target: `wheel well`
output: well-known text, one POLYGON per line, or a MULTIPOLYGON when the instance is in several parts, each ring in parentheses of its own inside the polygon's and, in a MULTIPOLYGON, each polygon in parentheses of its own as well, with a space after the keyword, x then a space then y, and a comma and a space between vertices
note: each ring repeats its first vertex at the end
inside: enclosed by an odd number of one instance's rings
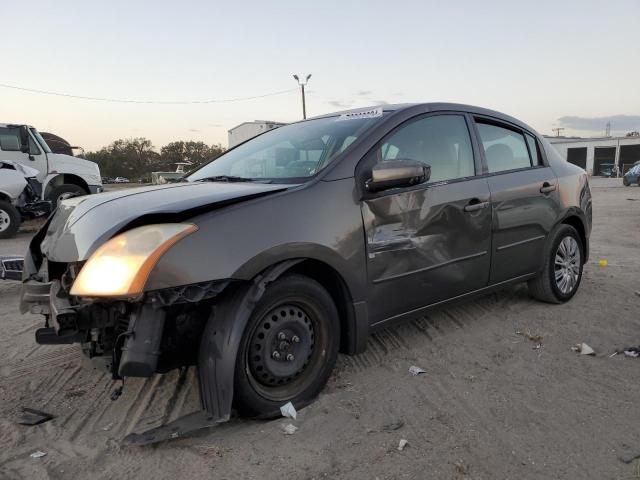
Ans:
POLYGON ((3 200, 8 202, 12 204, 11 199, 8 195, 4 195, 6 194, 0 192, 0 200, 3 200))
POLYGON ((328 292, 332 298, 338 311, 341 329, 340 334, 341 341, 340 350, 343 353, 349 353, 349 339, 357 332, 351 332, 349 326, 354 324, 351 320, 355 314, 353 310, 351 295, 346 283, 339 273, 330 266, 320 261, 311 259, 307 259, 292 266, 287 272, 294 272, 308 277, 313 279, 322 285, 328 292))
POLYGON ((583 247, 585 251, 585 257, 584 261, 586 262, 588 258, 588 246, 586 236, 585 228, 583 223, 579 217, 575 216, 569 216, 562 221, 563 224, 569 225, 576 229, 580 237, 583 247))
POLYGON ((46 195, 48 195, 51 189, 61 185, 68 184, 72 184, 78 186, 84 190, 86 194, 90 193, 88 185, 81 177, 71 174, 60 174, 52 179, 48 184, 46 188, 46 195))

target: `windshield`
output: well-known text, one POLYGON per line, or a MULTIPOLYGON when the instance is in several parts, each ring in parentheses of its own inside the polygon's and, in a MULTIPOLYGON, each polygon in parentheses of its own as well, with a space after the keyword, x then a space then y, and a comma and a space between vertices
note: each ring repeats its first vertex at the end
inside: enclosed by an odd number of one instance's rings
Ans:
POLYGON ((44 139, 41 135, 35 128, 30 128, 31 132, 36 138, 38 142, 42 148, 46 153, 52 153, 51 149, 50 148, 44 139))
POLYGON ((278 183, 297 183, 315 175, 331 163, 336 156, 342 152, 368 129, 380 120, 382 113, 381 109, 378 116, 366 118, 332 117, 316 119, 279 127, 248 141, 211 162, 186 178, 191 181, 229 177, 262 181, 272 181, 278 183))

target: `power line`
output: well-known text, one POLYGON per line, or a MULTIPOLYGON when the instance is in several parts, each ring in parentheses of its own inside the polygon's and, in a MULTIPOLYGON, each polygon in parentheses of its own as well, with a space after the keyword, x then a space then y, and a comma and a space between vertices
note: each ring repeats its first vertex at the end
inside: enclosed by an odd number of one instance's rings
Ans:
POLYGON ((222 99, 190 100, 192 101, 165 101, 145 100, 125 99, 98 97, 83 96, 22 87, 6 84, 0 84, 0 87, 33 93, 69 98, 104 102, 117 103, 147 104, 170 105, 208 104, 217 103, 225 103, 250 100, 274 96, 297 91, 297 88, 289 89, 260 95, 222 99))

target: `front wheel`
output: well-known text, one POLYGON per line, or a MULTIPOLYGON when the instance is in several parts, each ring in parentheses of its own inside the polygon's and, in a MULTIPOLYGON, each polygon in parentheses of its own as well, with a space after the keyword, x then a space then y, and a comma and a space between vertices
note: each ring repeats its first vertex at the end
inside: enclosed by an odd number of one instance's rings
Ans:
POLYGON ((17 209, 10 203, 0 199, 0 238, 11 238, 17 233, 21 222, 21 216, 17 209))
POLYGON ((563 303, 571 299, 576 292, 580 284, 583 270, 584 247, 577 231, 570 225, 562 224, 555 227, 550 234, 547 250, 544 255, 544 266, 540 275, 528 282, 529 291, 533 297, 539 300, 551 303, 563 303))
POLYGON ((337 309, 330 295, 318 282, 302 275, 293 274, 284 276, 269 285, 253 311, 245 330, 236 361, 234 384, 234 402, 240 413, 250 416, 267 418, 279 415, 279 407, 290 401, 298 408, 310 403, 319 393, 327 382, 336 362, 340 340, 340 327, 337 309))
POLYGON ((51 202, 53 208, 55 209, 62 200, 73 197, 86 195, 87 193, 82 187, 72 184, 64 184, 58 186, 51 189, 47 196, 47 200, 51 202))

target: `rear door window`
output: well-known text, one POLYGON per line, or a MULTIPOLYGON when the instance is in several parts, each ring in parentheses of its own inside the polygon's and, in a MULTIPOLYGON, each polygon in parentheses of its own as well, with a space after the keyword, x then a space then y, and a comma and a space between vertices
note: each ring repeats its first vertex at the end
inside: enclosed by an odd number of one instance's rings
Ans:
POLYGON ((532 163, 527 145, 523 134, 514 130, 491 124, 485 123, 477 123, 477 126, 480 138, 484 151, 489 173, 493 173, 524 168, 531 167, 532 163))

